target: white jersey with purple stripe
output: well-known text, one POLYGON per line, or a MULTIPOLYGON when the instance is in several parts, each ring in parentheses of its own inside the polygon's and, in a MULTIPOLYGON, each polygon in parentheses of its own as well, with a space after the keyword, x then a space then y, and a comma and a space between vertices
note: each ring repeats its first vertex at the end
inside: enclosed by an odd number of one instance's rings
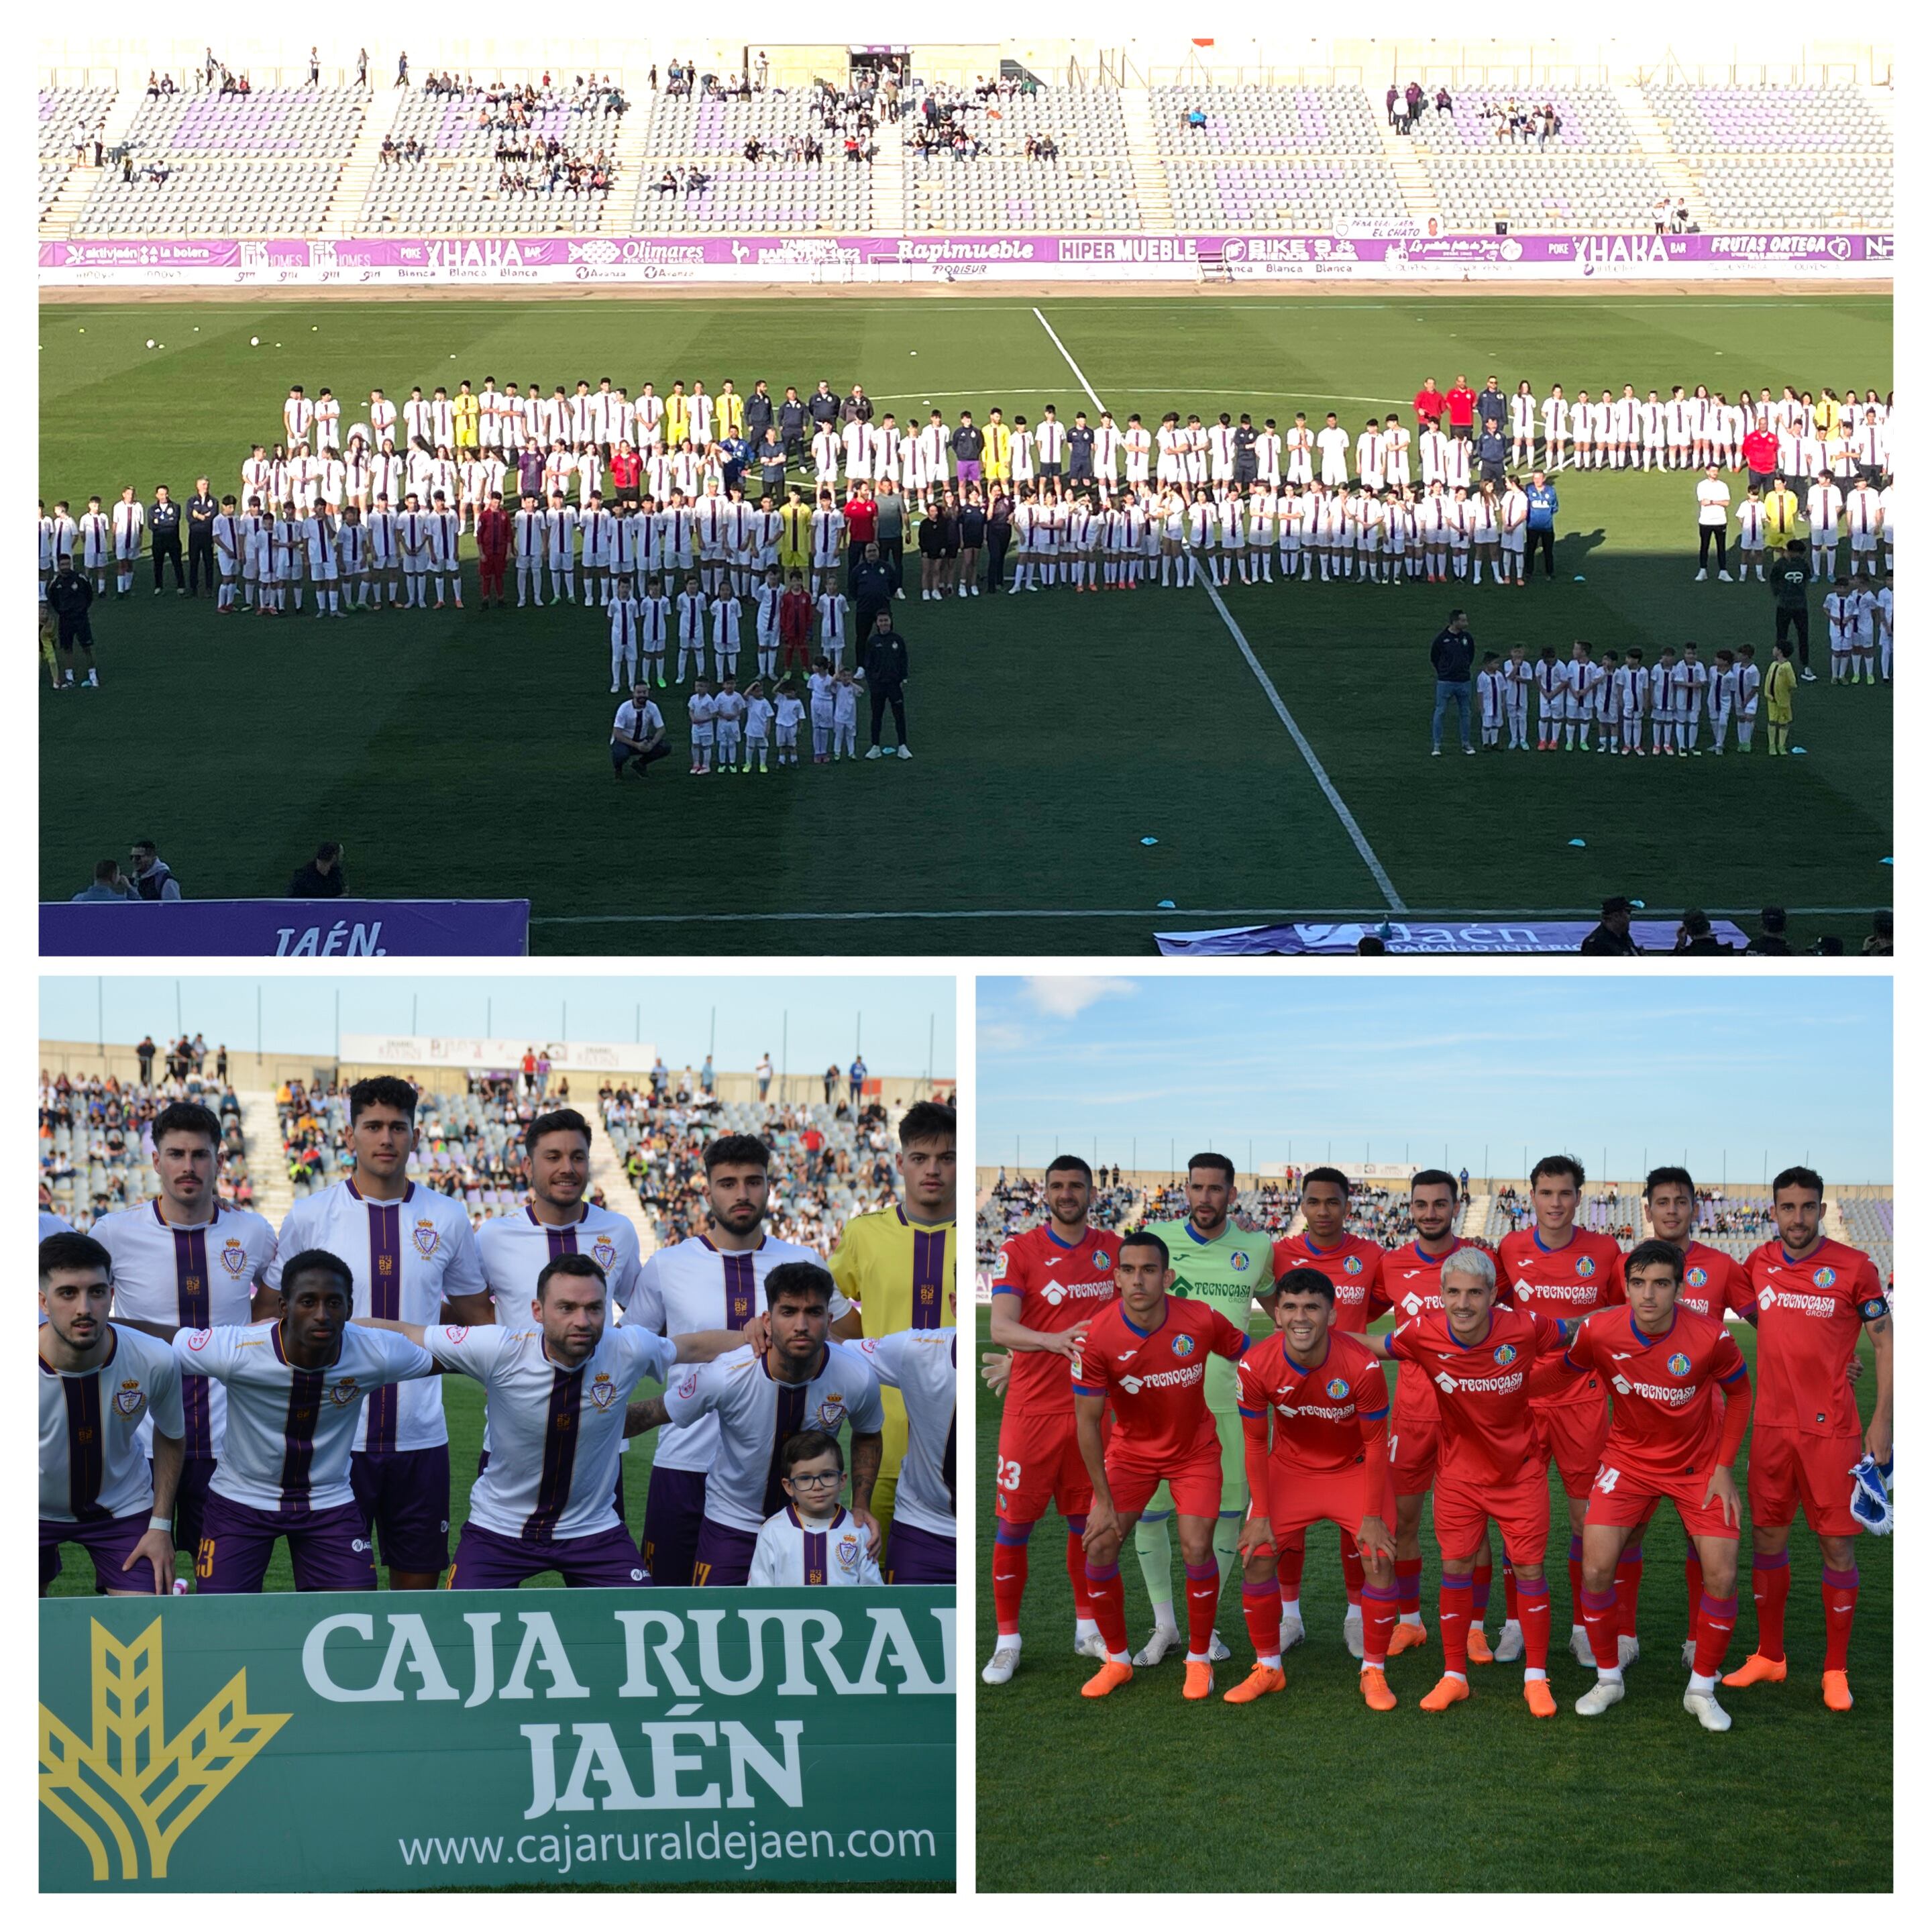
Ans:
POLYGON ((821 1363, 810 1379, 799 1384, 774 1380, 764 1356, 745 1348, 687 1371, 663 1396, 669 1422, 659 1435, 659 1464, 680 1436, 709 1415, 717 1418, 716 1450, 707 1468, 704 1514, 718 1523, 753 1537, 788 1501, 780 1484, 779 1450, 790 1435, 813 1428, 836 1435, 848 1420, 856 1433, 878 1432, 883 1430, 884 1411, 874 1371, 857 1350, 829 1341, 821 1363))
POLYGON ((283 1352, 280 1324, 266 1322, 252 1326, 180 1330, 172 1346, 184 1379, 208 1377, 225 1384, 228 1399, 224 1448, 209 1486, 231 1502, 268 1513, 338 1508, 354 1501, 349 1475, 350 1456, 368 1399, 396 1383, 436 1376, 436 1364, 428 1352, 396 1333, 349 1326, 343 1332, 335 1362, 325 1370, 303 1370, 289 1363, 283 1352))
MULTIPOLYGON (((722 1250, 701 1234, 655 1252, 643 1264, 629 1320, 661 1334, 673 1336, 723 1329, 737 1330, 765 1307, 764 1283, 772 1269, 786 1262, 806 1262, 823 1268, 825 1259, 815 1251, 766 1235, 754 1250, 722 1250)), ((654 1461, 655 1467, 701 1472, 711 1468, 718 1442, 718 1424, 708 1417, 660 1437, 654 1461)), ((836 1322, 851 1304, 835 1289, 830 1317, 836 1322)), ((742 1526, 754 1530, 770 1511, 760 1510, 756 1521, 742 1526)))
POLYGON ((598 1534, 619 1526, 614 1500, 628 1402, 637 1382, 648 1377, 664 1382, 675 1370, 676 1344, 636 1324, 607 1329, 596 1348, 578 1369, 566 1371, 548 1358, 542 1332, 531 1328, 435 1327, 425 1330, 426 1346, 437 1362, 478 1380, 486 1390, 490 1455, 471 1492, 470 1520, 500 1535, 540 1544, 598 1534))
MULTIPOLYGON (((123 1318, 193 1329, 250 1324, 255 1284, 274 1260, 278 1245, 272 1225, 260 1214, 218 1203, 212 1220, 191 1226, 164 1220, 160 1202, 101 1216, 91 1232, 112 1257, 113 1314, 123 1318)), ((184 1386, 184 1456, 218 1458, 222 1444, 226 1394, 219 1384, 197 1378, 184 1386)), ((140 1442, 146 1451, 152 1432, 144 1427, 140 1442)))
POLYGON ((56 1370, 41 1356, 39 1361, 40 1478, 39 1515, 43 1522, 101 1522, 152 1508, 153 1492, 146 1447, 137 1437, 151 1416, 164 1435, 179 1438, 183 1432, 182 1378, 170 1346, 137 1330, 110 1324, 112 1345, 106 1360, 94 1370, 72 1373, 56 1370))
MULTIPOLYGON (((278 1258, 266 1277, 268 1286, 279 1287, 283 1263, 310 1248, 325 1250, 346 1263, 355 1279, 352 1314, 405 1321, 428 1328, 441 1323, 444 1303, 452 1297, 483 1293, 487 1288, 467 1214, 458 1202, 412 1183, 399 1202, 370 1200, 348 1179, 295 1203, 282 1224, 278 1258)), ((424 1384, 380 1390, 362 1408, 354 1446, 358 1450, 416 1450, 447 1442, 440 1378, 424 1384)))
POLYGON ((622 1215, 585 1201, 578 1221, 559 1226, 538 1221, 532 1205, 490 1220, 475 1234, 476 1252, 501 1326, 518 1330, 530 1326, 538 1276, 550 1261, 566 1254, 586 1254, 604 1272, 610 1298, 620 1310, 629 1309, 636 1291, 641 1262, 639 1238, 634 1225, 622 1215))
POLYGON ((893 1519, 945 1538, 956 1538, 956 1487, 957 1388, 956 1328, 948 1327, 930 1330, 902 1330, 854 1344, 884 1385, 898 1389, 905 1406, 908 1432, 893 1505, 893 1519))
POLYGON ((76 1232, 71 1224, 57 1214, 44 1209, 40 1209, 38 1239, 43 1241, 55 1234, 76 1232))
POLYGON ((752 1586, 883 1586, 884 1580, 868 1548, 868 1538, 842 1506, 827 1524, 800 1519, 794 1505, 789 1504, 766 1521, 759 1531, 747 1580, 752 1586))

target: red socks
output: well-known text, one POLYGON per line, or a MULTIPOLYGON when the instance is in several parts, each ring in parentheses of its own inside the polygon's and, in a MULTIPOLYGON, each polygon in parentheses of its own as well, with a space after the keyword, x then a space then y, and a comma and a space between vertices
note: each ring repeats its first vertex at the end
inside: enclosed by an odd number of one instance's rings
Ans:
POLYGON ((1066 1549, 1066 1566, 1072 1594, 1076 1619, 1090 1621, 1092 1616, 1087 1582, 1087 1572, 1083 1538, 1087 1521, 1084 1515, 1067 1520, 1067 1537, 1066 1549))
POLYGON ((1085 1572, 1093 1614, 1110 1658, 1117 1659, 1129 1654, 1124 1606, 1124 1594, 1117 1562, 1099 1570, 1089 1563, 1085 1572))
POLYGON ((1580 1535, 1573 1535, 1570 1540, 1568 1552, 1568 1570, 1573 1612, 1573 1622, 1580 1625, 1584 1622, 1582 1611, 1585 1594, 1582 1586, 1581 1557, 1582 1545, 1580 1535))
POLYGON ((1279 1660, 1280 1640, 1280 1600, 1276 1588, 1266 1582, 1256 1585, 1243 1582, 1242 1604, 1247 1630, 1258 1660, 1264 1658, 1279 1660))
POLYGON ((1720 1672, 1736 1620, 1737 1604, 1735 1592, 1730 1598, 1720 1600, 1701 1592, 1693 1671, 1696 1676, 1713 1678, 1720 1672))
POLYGON ((1519 1581, 1516 1586, 1519 1618, 1525 1647, 1524 1662, 1526 1668, 1546 1670, 1550 1636, 1550 1600, 1546 1582, 1527 1582, 1519 1581))
POLYGON ((1822 1573, 1822 1597, 1825 1612, 1826 1642, 1824 1668, 1828 1671, 1844 1671, 1848 1668, 1849 1644, 1860 1581, 1856 1568, 1840 1571, 1827 1568, 1822 1573))
POLYGON ((1421 1560, 1418 1558, 1395 1561, 1395 1594, 1400 1615, 1420 1615, 1421 1560))
POLYGON ((1212 1560, 1204 1565, 1185 1565, 1190 1660, 1205 1659, 1210 1648, 1220 1584, 1219 1566, 1212 1560))
POLYGON ((1493 1578, 1493 1567, 1486 1556, 1472 1571, 1473 1606, 1472 1620, 1480 1626, 1486 1619, 1493 1578))
POLYGON ((1352 1535, 1345 1530, 1340 1532, 1340 1553, 1347 1601, 1358 1609, 1361 1604, 1365 1574, 1359 1549, 1352 1535))
POLYGON ((1445 1671, 1467 1678, 1467 1634, 1474 1610, 1472 1578, 1442 1576, 1438 1592, 1438 1616, 1445 1671))
POLYGON ((1004 1523, 997 1527, 992 1561, 992 1580, 998 1634, 1003 1636, 1019 1634, 1021 1604, 1028 1578, 1029 1563, 1028 1544, 1024 1539, 1032 1526, 1024 1526, 1015 1534, 1004 1523))
POLYGON ((1504 1568, 1504 1580, 1505 1603, 1505 1618, 1508 1622, 1520 1624, 1520 1588, 1514 1565, 1506 1560, 1504 1568))
POLYGON ((1687 1598, 1687 1640, 1694 1644, 1698 1636, 1699 1611, 1703 1593, 1702 1563, 1694 1543, 1688 1550, 1684 1562, 1684 1575, 1687 1598))
POLYGON ((1636 1633, 1636 1610, 1642 1574, 1643 1559, 1641 1543, 1628 1544, 1620 1557, 1616 1574, 1615 1586, 1618 1601, 1618 1628, 1620 1634, 1634 1637, 1636 1633))
MULTIPOLYGON (((1758 1628, 1756 1653, 1772 1661, 1784 1660, 1785 1610, 1790 1586, 1789 1558, 1787 1551, 1773 1556, 1754 1556, 1752 1570, 1752 1590, 1758 1628)), ((1838 1620, 1850 1623, 1849 1616, 1838 1620)))
POLYGON ((1398 1599, 1396 1590, 1382 1591, 1365 1585, 1363 1594, 1364 1625, 1364 1664, 1379 1670, 1386 1666, 1388 1648, 1398 1617, 1398 1599))
POLYGON ((1282 1605, 1298 1602, 1306 1557, 1306 1531, 1295 1532, 1291 1544, 1286 1542, 1277 1544, 1276 1575, 1280 1600, 1282 1605))
POLYGON ((1618 1667, 1618 1597, 1615 1588, 1600 1592, 1584 1592, 1582 1598, 1583 1622, 1594 1660, 1600 1671, 1616 1671, 1618 1667))

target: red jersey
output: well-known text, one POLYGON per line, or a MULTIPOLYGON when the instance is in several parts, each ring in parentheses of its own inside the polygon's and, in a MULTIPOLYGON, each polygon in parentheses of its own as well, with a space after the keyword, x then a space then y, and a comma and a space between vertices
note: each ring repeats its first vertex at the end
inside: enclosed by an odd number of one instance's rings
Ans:
POLYGON ((1434 426, 1442 414, 1447 405, 1447 399, 1440 391, 1425 388, 1419 391, 1414 399, 1414 407, 1420 426, 1426 429, 1434 426))
POLYGON ((1274 1280, 1278 1284, 1288 1270, 1298 1267, 1314 1268, 1330 1281, 1334 1289, 1334 1328, 1351 1335, 1364 1334, 1372 1318, 1371 1306, 1381 1295, 1384 1250, 1371 1240, 1346 1233, 1333 1249, 1321 1250, 1305 1234, 1285 1238, 1274 1244, 1274 1280))
POLYGON ((864 545, 876 539, 878 515, 877 503, 871 499, 856 496, 848 500, 844 508, 848 538, 854 551, 862 550, 864 545))
POLYGON ((476 521, 476 532, 478 555, 500 561, 508 555, 509 526, 507 514, 498 508, 486 507, 478 513, 476 521))
MULTIPOLYGON (((1570 1240, 1561 1248, 1550 1248, 1534 1226, 1503 1236, 1496 1250, 1499 1280, 1507 1285, 1517 1308, 1532 1309, 1554 1319, 1573 1319, 1624 1300, 1620 1249, 1612 1238, 1573 1226, 1570 1240)), ((1601 1403, 1601 1391, 1592 1390, 1588 1380, 1557 1372, 1541 1376, 1533 1397, 1540 1404, 1601 1403)))
POLYGON ((1360 1461, 1372 1427, 1385 1424, 1390 1411, 1387 1385, 1379 1358, 1349 1334, 1331 1329, 1322 1360, 1306 1370, 1288 1358, 1279 1331, 1252 1346, 1238 1364, 1238 1406, 1246 1436, 1256 1448, 1268 1446, 1272 1414, 1272 1459, 1286 1470, 1303 1474, 1334 1474, 1360 1461))
POLYGON ((1530 1373, 1540 1357, 1560 1356, 1563 1348, 1556 1322, 1533 1311, 1499 1306, 1492 1308, 1485 1334, 1479 1342, 1466 1345, 1456 1338, 1442 1312, 1429 1313, 1403 1324, 1388 1336, 1390 1355, 1426 1378, 1438 1400, 1440 1432, 1438 1480, 1451 1478, 1480 1486, 1514 1484, 1538 1453, 1537 1430, 1529 1394, 1530 1373))
MULTIPOLYGON (((1078 1244, 1069 1244, 1047 1223, 1010 1236, 1000 1249, 993 1266, 993 1294, 1018 1298, 1018 1319, 1029 1329, 1059 1334, 1089 1319, 1118 1296, 1114 1272, 1121 1241, 1119 1235, 1090 1228, 1078 1244)), ((1065 1358, 1049 1352, 1015 1351, 1006 1402, 1007 1413, 1073 1414, 1072 1365, 1065 1358)))
POLYGON ((614 486, 621 491, 633 489, 638 484, 641 474, 641 459, 637 452, 620 449, 614 453, 610 460, 610 475, 614 486))
POLYGON ((1465 385, 1460 385, 1447 393, 1448 417, 1452 427, 1472 427, 1476 394, 1465 385))
POLYGON ((813 601, 806 591, 787 590, 781 598, 779 608, 780 640, 785 644, 802 646, 808 644, 814 613, 813 601))
MULTIPOLYGON (((1380 1286, 1370 1305, 1370 1319, 1392 1308, 1406 1322, 1426 1313, 1441 1314, 1440 1273, 1442 1262, 1459 1250, 1483 1244, 1456 1238, 1442 1256, 1430 1257, 1414 1241, 1383 1256, 1380 1286)), ((1438 1412, 1436 1395, 1427 1376, 1416 1365, 1406 1362, 1399 1365, 1394 1419, 1396 1430, 1434 1423, 1438 1412)), ((1510 1292, 1507 1281, 1498 1280, 1498 1305, 1510 1305, 1510 1292)))
POLYGON ((1237 1360, 1247 1347, 1250 1337, 1208 1304, 1168 1297, 1156 1325, 1144 1333, 1130 1322, 1118 1299, 1103 1307, 1092 1322, 1072 1380, 1075 1394, 1108 1398, 1116 1420, 1108 1456, 1120 1452, 1156 1466, 1180 1462, 1204 1450, 1214 1451, 1219 1438, 1205 1400, 1205 1364, 1210 1354, 1237 1360))
POLYGON ((1642 1333, 1627 1307, 1603 1310, 1589 1316, 1571 1340, 1563 1360, 1574 1372, 1600 1373, 1612 1391, 1612 1420, 1602 1462, 1636 1474, 1672 1479, 1704 1473, 1714 1466, 1723 1424, 1724 1406, 1716 1398, 1719 1390, 1737 1388, 1747 1372, 1743 1356, 1720 1322, 1678 1307, 1665 1333, 1654 1338, 1642 1333))
POLYGON ((1753 1251, 1745 1266, 1757 1311, 1759 1382, 1756 1421, 1814 1435, 1855 1437, 1862 1432, 1846 1372, 1862 1324, 1886 1315, 1888 1305, 1874 1264, 1864 1252, 1823 1238, 1802 1259, 1793 1260, 1778 1238, 1753 1251))
POLYGON ((1714 1318, 1722 1320, 1727 1312, 1741 1312, 1756 1300, 1746 1270, 1730 1254, 1693 1240, 1684 1250, 1684 1278, 1677 1298, 1677 1305, 1714 1318))

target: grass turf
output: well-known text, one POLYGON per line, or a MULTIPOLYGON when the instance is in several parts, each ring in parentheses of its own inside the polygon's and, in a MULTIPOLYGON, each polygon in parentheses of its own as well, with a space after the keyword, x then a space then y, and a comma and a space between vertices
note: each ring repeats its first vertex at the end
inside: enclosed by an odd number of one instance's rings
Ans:
MULTIPOLYGON (((1430 1641, 1389 1666, 1400 1709, 1381 1717, 1362 1705, 1340 1628, 1346 1602, 1333 1532, 1312 1532, 1302 1596, 1307 1642, 1286 1658, 1288 1691, 1246 1707, 1184 1704, 1173 1657, 1099 1704, 1077 1694, 1094 1664, 1071 1654, 1072 1608, 1057 1518, 1045 1520, 1034 1535, 1020 1672, 1002 1689, 977 1685, 978 1885, 982 1892, 1279 1891, 1886 1892, 1892 1886, 1892 1556, 1889 1540, 1860 1539, 1861 1594, 1852 1654, 1852 1713, 1828 1713, 1819 1694, 1823 1623, 1817 1543, 1801 1526, 1792 1537, 1786 1684, 1719 1694, 1735 1724, 1726 1735, 1707 1735, 1682 1710, 1684 1537, 1674 1512, 1661 1510, 1646 1533, 1637 1660, 1625 1702, 1598 1721, 1577 1719, 1569 1708, 1592 1679, 1569 1655, 1564 1498, 1552 1478, 1552 1681, 1559 1715, 1539 1723, 1521 1702, 1520 1665, 1474 1670, 1471 1702, 1434 1719, 1415 1708, 1440 1674, 1437 1552, 1425 1516, 1422 1605, 1430 1641), (1293 1814, 1258 1856, 1238 1849, 1271 1807, 1293 1814)), ((1235 1656, 1216 1671, 1217 1694, 1238 1682, 1252 1659, 1234 1583, 1223 1590, 1220 1628, 1235 1656)), ((981 1496, 991 1495, 999 1407, 981 1384, 976 1412, 981 1496)), ((992 1510, 979 1512, 979 1629, 990 1634, 992 1510)), ((1150 1624, 1138 1562, 1123 1552, 1131 1640, 1138 1648, 1150 1624)), ((1746 1538, 1740 1618, 1728 1660, 1734 1669, 1754 1645, 1746 1538)), ((1502 1614, 1498 1575, 1488 1620, 1492 1642, 1502 1614)), ((1858 1388, 1868 1416, 1874 1382, 1868 1367, 1858 1388)), ((1755 1333, 1733 1330, 1754 1362, 1755 1333)))
MULTIPOLYGON (((530 896, 536 952, 1144 952, 1154 929, 1232 923, 1244 912, 1379 910, 1383 898, 1204 590, 920 603, 894 607, 910 648, 911 760, 691 783, 677 691, 666 710, 676 754, 646 782, 610 782, 605 628, 581 609, 210 622, 209 605, 150 596, 145 562, 136 596, 98 610, 103 691, 43 697, 40 889, 50 898, 78 891, 98 856, 152 833, 194 897, 275 895, 321 836, 343 839, 352 890, 371 896, 530 896), (756 851, 754 868, 691 861, 722 850, 756 851)), ((1532 586, 1232 586, 1226 602, 1408 908, 1420 912, 1575 910, 1618 891, 1664 908, 1844 908, 1792 921, 1796 945, 1832 931, 1854 945, 1891 890, 1891 691, 1801 687, 1794 736, 1808 755, 1655 763, 1591 757, 1429 760, 1427 644, 1452 602, 1467 604, 1480 650, 1588 640, 1601 650, 1754 641, 1768 662, 1772 594, 1766 586, 1691 584, 1692 484, 1685 475, 1590 472, 1562 476, 1557 581, 1532 586)), ((231 488, 251 441, 279 436, 280 400, 293 380, 350 398, 467 378, 669 382, 679 375, 866 386, 898 416, 1093 406, 1029 303, 1000 299, 551 303, 462 299, 188 303, 175 298, 41 307, 40 492, 50 501, 166 482, 183 497, 202 470, 231 488)), ((1338 410, 1347 424, 1405 404, 1424 372, 1578 386, 1892 386, 1892 302, 1875 296, 1726 298, 1696 293, 1629 297, 1050 301, 1044 312, 1092 388, 1115 412, 1338 410)))

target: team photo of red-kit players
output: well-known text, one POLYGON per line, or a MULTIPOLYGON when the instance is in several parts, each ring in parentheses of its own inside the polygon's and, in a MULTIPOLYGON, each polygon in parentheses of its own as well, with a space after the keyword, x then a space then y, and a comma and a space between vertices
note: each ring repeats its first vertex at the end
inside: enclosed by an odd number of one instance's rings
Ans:
POLYGON ((1238 1288, 1216 1294, 1209 1252, 1232 1234, 1232 1162, 1196 1155, 1186 1169, 1187 1220, 1119 1233, 1090 1223, 1094 1177, 1084 1160, 1063 1153, 1046 1168, 1042 1222, 1009 1236, 994 1262, 989 1385, 1003 1391, 992 1578, 998 1634, 983 1681, 1001 1685, 1019 1668, 1028 1544, 1050 1504, 1064 1520, 1078 1649, 1098 1664, 1082 1695, 1127 1696, 1168 1644, 1131 1650, 1118 1556, 1151 1503, 1172 1514, 1186 1568, 1184 1699, 1216 1695, 1218 1520, 1228 1517, 1226 1472, 1238 1449, 1248 1499, 1234 1550, 1252 1666, 1221 1698, 1240 1706, 1288 1690, 1282 1653, 1305 1640, 1299 1602, 1308 1531, 1331 1522, 1339 1532, 1349 1609, 1344 1631, 1370 1710, 1396 1710, 1389 1660, 1430 1641, 1420 1598, 1422 1504, 1432 1502, 1442 1671, 1419 1708, 1444 1714, 1471 1696, 1472 1666, 1520 1663, 1529 1715, 1559 1716, 1551 1680, 1552 1462, 1568 1512, 1569 1649, 1595 1676, 1573 1710, 1594 1719, 1623 1701, 1634 1663, 1644 1530, 1660 1508, 1675 1509, 1687 1534, 1684 1709, 1710 1731, 1731 1727, 1718 1688, 1739 1692, 1816 1671, 1825 1705, 1847 1712, 1858 1585, 1855 1538, 1890 1526, 1893 1353, 1889 1293, 1869 1254, 1822 1233, 1824 1181, 1806 1166, 1785 1168, 1769 1186, 1774 1234, 1742 1260, 1696 1239, 1700 1196, 1686 1168, 1654 1168, 1642 1190, 1648 1234, 1630 1246, 1577 1223, 1586 1174, 1568 1154, 1537 1162, 1522 1222, 1491 1246, 1456 1234, 1459 1178, 1424 1168, 1409 1180, 1410 1241, 1392 1249, 1350 1231, 1352 1181, 1332 1166, 1301 1175, 1300 1232, 1240 1243, 1238 1288), (1787 1656, 1788 1543, 1800 1511, 1820 1546, 1826 1643, 1822 1658, 1787 1656), (1876 1388, 1870 1424, 1862 1429, 1853 1396, 1861 1331, 1870 1336, 1876 1388), (1505 1622, 1492 1648, 1484 1628, 1497 1538, 1503 1544, 1505 1622), (1233 1416, 1210 1404, 1214 1358, 1234 1364, 1233 1416), (1740 1543, 1749 1534, 1750 1616, 1739 1630, 1740 1543), (1754 1370, 1726 1323, 1728 1314, 1755 1330, 1754 1370), (1271 1319, 1272 1333, 1250 1333, 1250 1299, 1271 1319), (1732 1474, 1749 1432, 1748 1479, 1732 1474))

